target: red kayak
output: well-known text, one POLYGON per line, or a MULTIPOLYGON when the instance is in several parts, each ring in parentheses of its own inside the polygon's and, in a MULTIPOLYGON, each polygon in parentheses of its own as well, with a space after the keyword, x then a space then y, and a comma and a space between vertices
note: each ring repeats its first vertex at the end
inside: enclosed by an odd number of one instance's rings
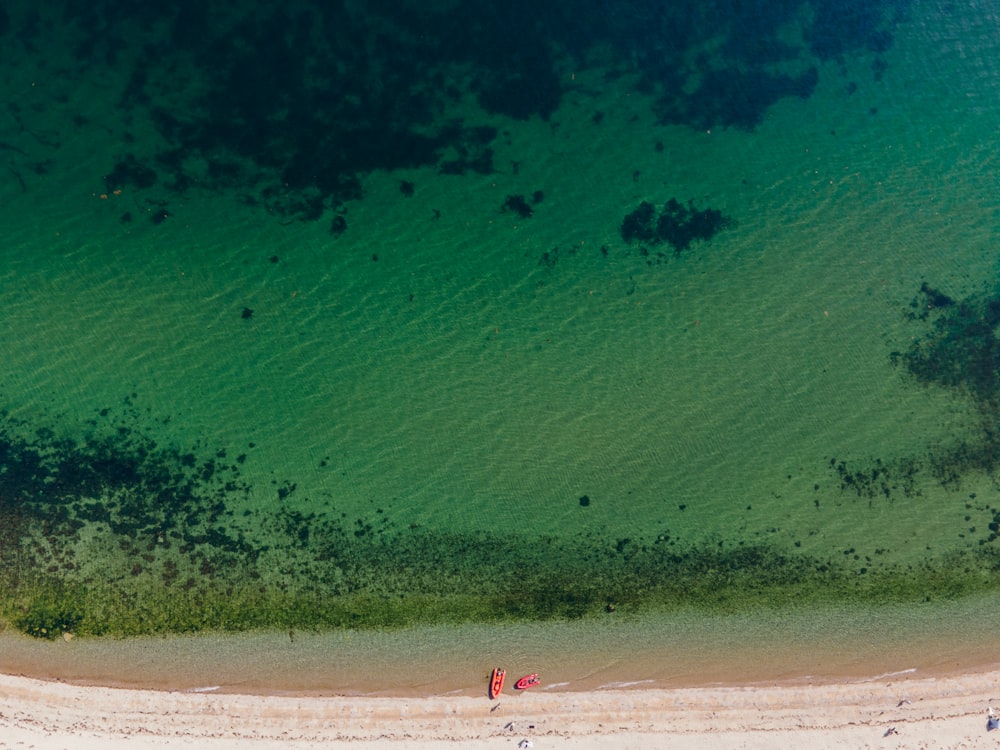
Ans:
POLYGON ((501 693, 505 678, 505 670, 496 666, 493 670, 491 674, 489 689, 489 695, 490 699, 494 699, 501 693))
POLYGON ((520 690, 525 690, 541 683, 538 673, 534 673, 520 678, 515 685, 515 689, 520 690))

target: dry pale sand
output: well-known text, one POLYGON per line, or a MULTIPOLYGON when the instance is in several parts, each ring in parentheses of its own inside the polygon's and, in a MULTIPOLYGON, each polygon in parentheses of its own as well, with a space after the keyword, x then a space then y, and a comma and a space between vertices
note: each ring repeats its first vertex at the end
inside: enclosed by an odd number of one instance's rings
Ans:
POLYGON ((932 678, 909 678, 905 675, 837 684, 691 688, 662 690, 530 691, 491 702, 484 697, 445 695, 424 698, 336 696, 289 697, 88 687, 0 674, 0 748, 73 748, 77 750, 115 750, 129 748, 288 748, 387 747, 409 750, 447 746, 478 749, 513 748, 527 738, 537 750, 548 748, 984 748, 998 745, 1000 732, 987 732, 987 706, 1000 703, 1000 671, 932 678))

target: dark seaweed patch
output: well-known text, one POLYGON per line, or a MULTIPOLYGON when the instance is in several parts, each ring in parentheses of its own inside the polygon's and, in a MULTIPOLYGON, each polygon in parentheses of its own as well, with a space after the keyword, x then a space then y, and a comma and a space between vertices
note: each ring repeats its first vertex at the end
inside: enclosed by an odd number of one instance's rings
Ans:
MULTIPOLYGON (((954 300, 946 294, 929 286, 926 282, 921 283, 920 292, 924 297, 925 303, 924 307, 925 311, 937 308, 951 307, 955 304, 954 300)), ((911 306, 914 307, 917 305, 917 301, 915 298, 911 306)), ((926 319, 926 311, 923 318, 926 319)))
POLYGON ((657 103, 656 113, 663 124, 694 123, 698 129, 708 130, 715 126, 723 126, 750 131, 760 124, 767 110, 780 100, 787 97, 810 98, 818 82, 818 72, 814 67, 797 76, 772 73, 762 69, 748 71, 728 68, 708 72, 702 75, 698 87, 690 94, 675 91, 661 96, 657 103))
POLYGON ((192 560, 220 555, 252 560, 256 553, 236 532, 228 530, 228 500, 245 495, 248 489, 234 468, 219 466, 213 459, 191 462, 188 453, 157 445, 152 439, 124 423, 114 425, 104 409, 92 424, 92 432, 81 441, 60 437, 47 428, 34 428, 3 415, 0 435, 0 577, 10 593, 39 586, 41 592, 14 621, 28 633, 51 636, 79 624, 89 616, 74 587, 102 583, 79 578, 76 551, 86 538, 80 535, 87 526, 117 539, 117 547, 125 553, 124 569, 134 578, 177 542, 192 560))
POLYGON ((908 498, 923 494, 916 483, 923 463, 910 459, 902 459, 887 463, 878 458, 860 465, 853 462, 849 465, 846 461, 832 458, 829 463, 839 479, 841 491, 854 493, 860 498, 871 500, 881 498, 891 501, 897 493, 901 493, 908 498))
POLYGON ((521 218, 528 218, 534 215, 534 210, 528 203, 524 196, 520 194, 508 195, 501 207, 501 211, 505 213, 509 211, 515 213, 521 218))
POLYGON ((509 67, 491 69, 488 74, 476 83, 478 101, 486 111, 496 114, 503 114, 522 121, 536 115, 548 120, 561 100, 563 91, 549 47, 542 39, 532 41, 530 51, 517 57, 509 67))
MULTIPOLYGON (((31 56, 45 54, 38 45, 45 28, 69 50, 78 69, 68 74, 100 76, 110 67, 127 64, 129 71, 114 99, 121 112, 106 121, 152 122, 159 138, 142 141, 132 164, 110 166, 110 184, 152 184, 142 170, 156 168, 162 188, 174 192, 189 189, 226 190, 269 211, 311 221, 345 202, 362 198, 362 177, 373 171, 436 165, 445 173, 492 170, 492 154, 488 147, 467 148, 482 120, 505 117, 552 119, 573 83, 566 70, 584 70, 599 49, 610 81, 632 73, 655 99, 659 121, 699 128, 722 127, 754 128, 779 98, 811 96, 817 82, 816 61, 868 55, 873 77, 881 76, 895 27, 905 15, 907 1, 816 0, 805 15, 796 2, 749 3, 693 2, 633 4, 612 14, 603 3, 553 2, 360 4, 306 2, 295 5, 77 2, 0 15, 0 23, 31 56), (463 121, 455 105, 474 97, 482 108, 463 121), (790 41, 787 28, 801 28, 801 41, 790 41)), ((616 115, 602 110, 590 116, 596 124, 616 115)))
POLYGON ((672 246, 676 255, 689 248, 694 241, 708 242, 718 231, 734 226, 733 220, 715 208, 697 209, 690 200, 685 206, 672 197, 666 203, 657 217, 654 204, 644 201, 633 211, 624 217, 620 230, 622 238, 628 243, 637 242, 653 245, 664 242, 672 246))
POLYGON ((686 207, 672 198, 666 204, 657 221, 656 234, 662 240, 670 244, 678 255, 696 240, 709 241, 718 231, 733 226, 733 220, 718 210, 709 208, 697 210, 690 200, 686 207))
POLYGON ((70 596, 64 595, 32 602, 25 612, 19 615, 15 620, 15 625, 26 634, 39 638, 52 639, 64 633, 71 633, 76 629, 84 617, 78 604, 74 602, 70 596))
POLYGON ((814 22, 805 35, 812 52, 825 61, 843 56, 851 49, 861 49, 882 54, 889 49, 893 41, 890 28, 902 18, 906 11, 906 3, 888 3, 882 5, 861 0, 843 0, 839 2, 821 2, 816 4, 814 22))
POLYGON ((628 243, 637 242, 652 243, 657 241, 656 228, 656 208, 651 202, 643 201, 636 209, 625 216, 620 229, 621 237, 628 243))
POLYGON ((1000 292, 976 294, 958 299, 924 282, 910 303, 905 318, 923 329, 913 335, 906 349, 890 352, 891 364, 901 368, 918 383, 950 390, 959 397, 971 399, 981 419, 973 435, 934 446, 924 455, 910 458, 876 459, 848 462, 831 459, 830 465, 837 475, 842 490, 870 500, 880 496, 890 500, 898 491, 909 497, 917 493, 921 474, 950 490, 960 489, 963 477, 972 474, 984 474, 995 479, 1000 468, 1000 346, 996 331, 1000 321, 1000 292))
POLYGON ((134 154, 129 153, 120 159, 114 166, 111 172, 104 176, 105 187, 109 193, 130 186, 142 189, 148 189, 157 182, 157 174, 148 166, 139 162, 134 154))
POLYGON ((343 215, 337 214, 333 219, 329 230, 331 235, 338 236, 342 235, 347 229, 347 224, 346 219, 343 215))
POLYGON ((468 129, 450 139, 446 147, 442 149, 443 157, 439 163, 440 174, 462 175, 469 171, 479 174, 491 174, 494 170, 494 153, 490 145, 497 133, 495 128, 485 126, 468 129))
POLYGON ((910 320, 930 321, 930 328, 921 336, 916 336, 907 351, 893 355, 893 361, 902 362, 910 374, 921 382, 958 390, 971 395, 981 407, 993 413, 1000 407, 1000 343, 995 332, 1000 320, 1000 294, 971 296, 957 301, 924 283, 911 304, 910 320))

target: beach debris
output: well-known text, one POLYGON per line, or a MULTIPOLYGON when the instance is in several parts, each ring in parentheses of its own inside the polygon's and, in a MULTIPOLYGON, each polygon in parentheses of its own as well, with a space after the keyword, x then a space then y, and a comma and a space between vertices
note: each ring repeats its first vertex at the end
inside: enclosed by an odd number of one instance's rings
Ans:
POLYGON ((997 729, 1000 724, 1000 717, 995 709, 989 705, 988 710, 987 731, 991 731, 997 729))

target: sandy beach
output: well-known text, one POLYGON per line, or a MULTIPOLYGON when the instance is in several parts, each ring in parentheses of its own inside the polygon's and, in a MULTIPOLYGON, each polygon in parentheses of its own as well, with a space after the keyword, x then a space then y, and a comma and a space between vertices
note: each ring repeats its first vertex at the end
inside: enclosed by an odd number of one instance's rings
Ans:
POLYGON ((580 692, 535 691, 505 695, 496 701, 465 695, 441 695, 423 698, 339 696, 288 697, 87 687, 10 675, 0 675, 0 748, 64 748, 113 750, 119 748, 248 748, 389 747, 418 750, 446 745, 467 748, 514 748, 527 739, 534 748, 793 748, 976 748, 996 746, 1000 733, 987 732, 987 707, 1000 702, 1000 670, 946 677, 890 676, 875 680, 818 685, 809 684, 655 690, 615 689, 580 692))

